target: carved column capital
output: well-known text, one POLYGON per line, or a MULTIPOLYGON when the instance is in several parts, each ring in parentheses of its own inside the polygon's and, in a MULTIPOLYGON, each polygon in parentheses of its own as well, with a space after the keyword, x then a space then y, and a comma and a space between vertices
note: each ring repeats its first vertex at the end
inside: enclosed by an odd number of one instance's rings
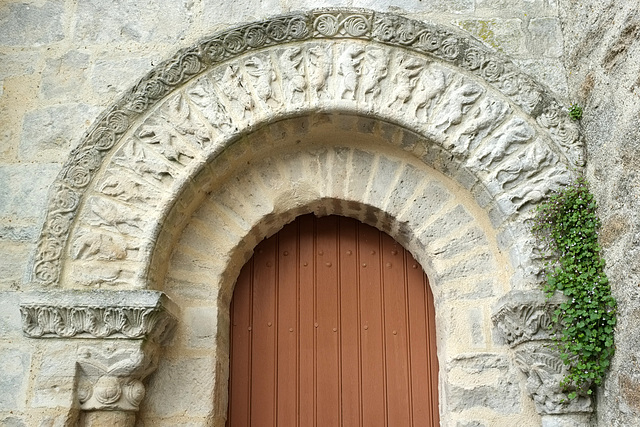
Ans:
POLYGON ((156 369, 158 360, 158 346, 154 343, 137 340, 116 346, 111 343, 106 346, 87 346, 78 348, 77 361, 79 368, 77 395, 81 409, 85 411, 102 411, 106 410, 136 412, 145 395, 145 387, 142 381, 156 369))
POLYGON ((500 299, 494 309, 493 322, 502 337, 513 351, 516 365, 527 376, 526 389, 529 395, 534 401, 537 410, 542 416, 583 413, 588 413, 593 410, 591 397, 580 390, 576 399, 569 400, 567 390, 562 384, 568 370, 551 340, 558 329, 551 328, 553 311, 566 299, 563 295, 557 294, 548 300, 542 292, 533 292, 512 292, 500 299))
POLYGON ((24 296, 20 306, 24 334, 29 338, 48 339, 72 339, 79 338, 93 340, 93 344, 78 346, 76 362, 75 397, 82 412, 81 425, 90 426, 114 425, 114 420, 118 420, 115 425, 130 426, 135 425, 135 415, 145 395, 144 379, 157 368, 160 346, 165 345, 171 340, 176 323, 177 307, 162 292, 141 290, 133 291, 116 291, 94 290, 88 291, 68 290, 31 293, 24 296))

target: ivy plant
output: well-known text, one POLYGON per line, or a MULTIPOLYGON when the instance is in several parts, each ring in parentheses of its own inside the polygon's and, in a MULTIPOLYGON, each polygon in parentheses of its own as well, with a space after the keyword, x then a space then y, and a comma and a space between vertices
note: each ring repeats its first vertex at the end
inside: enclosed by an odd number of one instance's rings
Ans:
POLYGON ((553 314, 553 321, 558 331, 556 342, 563 361, 568 367, 568 373, 561 384, 568 390, 573 390, 567 395, 571 399, 575 398, 578 390, 587 390, 588 395, 592 393, 591 385, 600 385, 609 366, 614 352, 614 327, 616 323, 616 303, 611 293, 598 243, 598 231, 600 222, 596 214, 596 203, 584 177, 579 177, 574 182, 551 194, 549 198, 538 206, 532 228, 533 234, 543 246, 551 260, 545 266, 547 280, 544 289, 548 297, 557 291, 563 292, 567 299, 553 314))

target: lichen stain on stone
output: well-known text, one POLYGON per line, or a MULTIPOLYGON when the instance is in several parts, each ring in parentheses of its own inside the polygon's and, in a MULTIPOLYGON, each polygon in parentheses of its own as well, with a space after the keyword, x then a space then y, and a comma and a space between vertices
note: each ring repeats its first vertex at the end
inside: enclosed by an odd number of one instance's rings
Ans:
POLYGON ((459 27, 467 31, 491 46, 501 51, 503 50, 494 33, 493 28, 496 24, 496 20, 471 20, 467 21, 462 21, 458 23, 459 27))
POLYGON ((621 375, 619 380, 620 382, 620 391, 626 402, 626 403, 637 411, 640 411, 640 384, 635 380, 625 375, 621 375))

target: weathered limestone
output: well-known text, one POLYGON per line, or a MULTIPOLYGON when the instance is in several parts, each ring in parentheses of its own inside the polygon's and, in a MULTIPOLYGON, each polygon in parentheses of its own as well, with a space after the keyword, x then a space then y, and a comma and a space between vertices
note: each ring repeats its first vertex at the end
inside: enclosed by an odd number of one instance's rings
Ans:
MULTIPOLYGON (((179 4, 134 5, 123 2, 105 9, 101 2, 17 1, 0 6, 0 96, 0 175, 7 176, 11 192, 0 192, 0 290, 30 286, 33 265, 29 259, 45 214, 43 193, 94 116, 141 76, 153 68, 152 81, 171 86, 180 97, 136 98, 136 105, 145 105, 144 117, 135 115, 109 151, 73 151, 74 164, 90 169, 91 181, 77 203, 70 192, 55 209, 49 208, 50 238, 73 232, 60 249, 62 287, 122 289, 162 286, 182 308, 176 337, 149 383, 143 422, 155 425, 224 425, 225 353, 226 307, 235 278, 231 272, 249 256, 254 243, 300 212, 339 213, 359 218, 388 232, 423 256, 443 304, 439 309, 453 313, 443 330, 442 353, 456 358, 444 367, 451 426, 489 426, 538 423, 531 398, 517 399, 529 389, 489 325, 491 304, 511 289, 532 289, 539 278, 539 260, 523 223, 530 205, 567 178, 565 168, 584 162, 575 126, 537 108, 551 100, 550 91, 521 74, 491 48, 461 43, 461 53, 477 46, 493 63, 452 60, 425 52, 402 31, 387 41, 380 35, 353 38, 342 26, 336 35, 310 33, 305 42, 252 47, 202 68, 189 82, 191 61, 178 61, 177 68, 154 66, 168 53, 216 30, 280 13, 320 6, 317 2, 233 2, 224 15, 208 0, 179 4), (460 185, 443 201, 438 179, 421 181, 425 166, 435 178, 440 172, 460 185), (230 177, 239 177, 231 192, 214 192, 221 203, 210 207, 207 192, 228 184, 230 177), (513 70, 529 88, 511 95, 508 77, 513 70), (174 370, 196 384, 195 389, 175 381, 174 370), (231 241, 238 248, 233 255, 220 249, 231 241), (489 212, 488 219, 474 211, 476 204, 489 212), (210 284, 225 283, 224 293, 210 284), (322 130, 327 138, 310 138, 322 130), (288 180, 289 192, 280 187, 288 180)), ((632 64, 633 14, 602 13, 602 28, 615 21, 611 37, 593 37, 593 31, 570 31, 594 20, 577 12, 564 19, 571 52, 575 43, 588 61, 567 62, 577 100, 592 99, 596 109, 585 109, 590 151, 588 168, 606 205, 604 242, 611 267, 623 301, 634 301, 634 208, 627 203, 635 188, 633 150, 616 142, 600 145, 617 125, 636 116, 632 101, 637 73, 632 64), (599 40, 602 50, 592 49, 589 40, 599 40), (613 97, 608 87, 620 87, 613 97)), ((496 0, 370 2, 357 0, 349 5, 371 7, 437 23, 435 29, 465 40, 470 34, 509 56, 515 65, 561 95, 566 91, 558 10, 582 11, 582 5, 559 5, 554 1, 505 2, 496 0), (451 26, 465 29, 467 35, 451 31, 451 26)), ((16 292, 4 293, 0 305, 0 361, 10 372, 0 397, 0 423, 11 425, 60 425, 73 419, 75 360, 85 338, 32 340, 20 336, 16 292)), ((633 425, 638 408, 635 390, 633 304, 625 304, 617 372, 601 397, 608 403, 600 424, 633 425)), ((132 422, 127 406, 121 411, 92 411, 80 416, 84 424, 132 422)), ((541 425, 588 425, 588 416, 545 414, 541 425)), ((67 166, 60 179, 80 185, 87 176, 67 166)), ((106 116, 96 126, 117 131, 122 116, 106 116)), ((41 253, 47 261, 57 258, 58 246, 50 243, 41 253)), ((69 331, 46 322, 50 334, 69 331)), ((417 22, 391 16, 393 24, 417 22)), ((54 311, 54 318, 68 316, 68 311, 54 311)), ((633 125, 618 132, 633 135, 633 125)), ((128 383, 144 380, 142 373, 128 383)), ((322 31, 332 27, 328 17, 322 31)))

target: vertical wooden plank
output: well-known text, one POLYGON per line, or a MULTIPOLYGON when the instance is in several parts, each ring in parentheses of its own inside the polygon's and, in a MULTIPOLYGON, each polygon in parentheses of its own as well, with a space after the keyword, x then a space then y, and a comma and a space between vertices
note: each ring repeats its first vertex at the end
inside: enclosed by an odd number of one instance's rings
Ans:
POLYGON ((381 233, 381 256, 383 280, 384 321, 386 377, 387 390, 392 391, 387 393, 388 425, 401 426, 411 426, 411 419, 410 408, 407 323, 404 264, 404 249, 386 234, 381 233))
POLYGON ((354 219, 340 218, 339 227, 339 260, 340 268, 339 277, 340 299, 340 340, 341 362, 341 391, 342 425, 356 427, 362 425, 360 410, 361 401, 360 396, 361 373, 360 358, 360 340, 359 289, 357 273, 358 264, 357 259, 357 223, 354 219))
POLYGON ((233 427, 248 427, 250 423, 251 369, 251 328, 252 286, 252 260, 243 267, 238 278, 234 292, 231 310, 231 329, 230 375, 231 379, 229 387, 229 417, 226 425, 233 427))
POLYGON ((381 276, 378 250, 379 240, 379 231, 371 227, 359 224, 358 244, 360 287, 361 317, 362 393, 362 411, 363 425, 368 427, 387 426, 385 397, 384 370, 382 308, 382 301, 381 276))
POLYGON ((297 308, 298 304, 297 295, 297 225, 284 227, 278 235, 278 281, 277 286, 278 304, 277 333, 277 404, 276 425, 283 426, 295 426, 297 421, 297 363, 298 359, 297 348, 297 308))
POLYGON ((410 254, 406 251, 406 269, 408 296, 409 330, 411 381, 413 418, 416 426, 432 426, 431 389, 430 383, 432 380, 429 362, 426 309, 426 293, 428 289, 425 286, 424 274, 420 266, 410 254))
POLYGON ((299 258, 298 262, 299 268, 299 290, 298 324, 299 334, 298 338, 299 354, 299 362, 298 405, 299 409, 298 426, 316 426, 315 421, 315 317, 314 309, 315 277, 314 269, 315 265, 314 250, 315 252, 314 219, 312 215, 298 218, 299 226, 299 258))
POLYGON ((340 426, 339 366, 338 331, 339 320, 337 248, 337 217, 324 217, 318 219, 316 225, 317 240, 316 247, 316 272, 316 304, 317 370, 316 374, 317 382, 317 409, 316 417, 318 426, 340 426))
POLYGON ((275 385, 276 375, 276 353, 275 328, 273 324, 276 318, 276 268, 275 264, 276 238, 272 237, 259 244, 254 255, 253 322, 252 329, 253 341, 251 407, 251 421, 253 426, 275 426, 276 389, 275 385))

